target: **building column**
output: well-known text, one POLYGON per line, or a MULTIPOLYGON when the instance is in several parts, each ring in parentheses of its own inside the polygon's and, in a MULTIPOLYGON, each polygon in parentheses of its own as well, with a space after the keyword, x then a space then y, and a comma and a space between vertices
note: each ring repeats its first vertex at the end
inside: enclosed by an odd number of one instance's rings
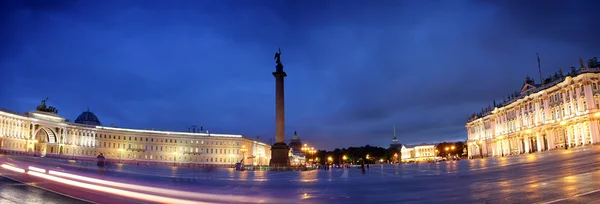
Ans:
POLYGON ((548 143, 548 150, 556 148, 555 147, 555 143, 554 138, 555 140, 555 134, 554 129, 550 129, 552 130, 547 130, 546 132, 548 143))
POLYGON ((598 142, 600 139, 599 128, 599 124, 598 126, 599 121, 597 120, 591 120, 590 122, 591 140, 592 144, 598 143, 598 142))
POLYGON ((587 109, 585 110, 590 110, 595 109, 595 103, 593 94, 591 86, 590 81, 586 81, 588 82, 585 82, 583 88, 584 86, 584 95, 587 105, 587 109))
POLYGON ((579 133, 580 133, 581 142, 581 146, 585 146, 586 142, 587 130, 585 123, 581 123, 580 128, 578 129, 580 129, 579 133))
POLYGON ((574 139, 575 146, 580 146, 580 123, 576 123, 573 127, 573 131, 574 139))
POLYGON ((522 154, 523 152, 523 148, 521 140, 522 142, 522 136, 518 136, 517 139, 517 146, 519 154, 522 154))
POLYGON ((525 152, 525 153, 529 153, 530 151, 529 152, 530 148, 530 143, 529 136, 524 136, 525 152))
POLYGON ((583 110, 584 112, 583 105, 581 99, 581 86, 577 85, 575 87, 575 93, 576 97, 574 105, 576 106, 576 115, 580 115, 583 110))
POLYGON ((540 152, 542 151, 542 138, 539 132, 536 132, 535 135, 536 140, 535 138, 537 145, 536 143, 537 147, 537 151, 540 152))

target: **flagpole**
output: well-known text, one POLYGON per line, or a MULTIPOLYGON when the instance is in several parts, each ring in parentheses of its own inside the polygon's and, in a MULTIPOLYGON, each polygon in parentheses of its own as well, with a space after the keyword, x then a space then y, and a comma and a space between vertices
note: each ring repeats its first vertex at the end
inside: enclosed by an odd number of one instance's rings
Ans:
POLYGON ((536 54, 538 62, 538 68, 540 79, 540 84, 544 85, 542 84, 544 84, 541 72, 541 68, 539 55, 536 51, 536 54))

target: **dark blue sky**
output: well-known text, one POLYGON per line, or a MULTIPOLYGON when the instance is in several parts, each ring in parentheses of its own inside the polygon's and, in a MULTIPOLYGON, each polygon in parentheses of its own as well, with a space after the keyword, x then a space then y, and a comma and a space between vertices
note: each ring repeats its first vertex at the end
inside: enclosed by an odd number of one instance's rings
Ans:
POLYGON ((201 125, 212 132, 235 133, 266 139, 274 136, 274 53, 280 46, 286 71, 286 99, 287 139, 296 129, 304 141, 319 148, 358 146, 367 144, 387 146, 392 138, 392 127, 396 123, 399 140, 404 144, 466 139, 465 120, 468 115, 519 89, 528 73, 538 79, 536 52, 540 53, 544 76, 578 63, 579 56, 587 59, 600 55, 598 1, 484 1, 466 0, 407 1, 395 0, 369 1, 349 0, 331 1, 319 0, 227 1, 223 0, 157 1, 58 1, 0 1, 0 107, 20 112, 31 110, 45 97, 50 97, 48 104, 58 107, 61 116, 73 120, 89 106, 105 125, 114 124, 121 127, 166 129, 186 131, 189 125, 201 125))

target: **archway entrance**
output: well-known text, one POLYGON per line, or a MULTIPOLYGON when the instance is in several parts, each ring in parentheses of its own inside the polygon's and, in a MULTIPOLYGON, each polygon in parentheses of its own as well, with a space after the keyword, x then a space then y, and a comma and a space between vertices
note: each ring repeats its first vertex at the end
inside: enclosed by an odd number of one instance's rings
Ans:
POLYGON ((48 153, 52 154, 56 154, 58 153, 58 149, 57 140, 55 132, 51 129, 47 127, 40 127, 35 134, 34 139, 38 143, 34 144, 34 151, 35 155, 43 157, 48 153))

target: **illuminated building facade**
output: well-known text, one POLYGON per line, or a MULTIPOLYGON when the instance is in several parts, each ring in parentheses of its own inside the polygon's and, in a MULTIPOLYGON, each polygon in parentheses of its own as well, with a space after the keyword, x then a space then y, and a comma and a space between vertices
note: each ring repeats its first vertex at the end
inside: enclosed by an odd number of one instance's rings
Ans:
POLYGON ((432 161, 436 158, 435 147, 437 145, 429 144, 422 144, 420 145, 402 145, 401 152, 401 162, 405 162, 426 161, 432 161))
POLYGON ((113 161, 159 163, 186 163, 228 166, 240 161, 245 157, 244 164, 267 165, 270 159, 270 146, 257 141, 245 138, 241 135, 207 133, 160 131, 122 128, 101 126, 97 117, 88 110, 80 115, 75 122, 69 122, 55 113, 38 108, 38 111, 32 111, 25 114, 20 114, 6 110, 0 110, 0 150, 39 156, 68 158, 73 157, 94 159, 98 154, 103 153, 106 158, 113 161))
POLYGON ((567 148, 595 144, 600 141, 599 121, 600 117, 600 65, 595 58, 588 61, 587 68, 580 59, 581 69, 572 68, 565 76, 561 71, 553 76, 544 80, 544 84, 536 84, 533 79, 527 77, 525 82, 520 91, 511 95, 498 104, 494 104, 493 108, 489 107, 476 114, 471 115, 466 124, 468 135, 468 154, 469 158, 487 156, 498 156, 536 152, 560 148, 567 148))

